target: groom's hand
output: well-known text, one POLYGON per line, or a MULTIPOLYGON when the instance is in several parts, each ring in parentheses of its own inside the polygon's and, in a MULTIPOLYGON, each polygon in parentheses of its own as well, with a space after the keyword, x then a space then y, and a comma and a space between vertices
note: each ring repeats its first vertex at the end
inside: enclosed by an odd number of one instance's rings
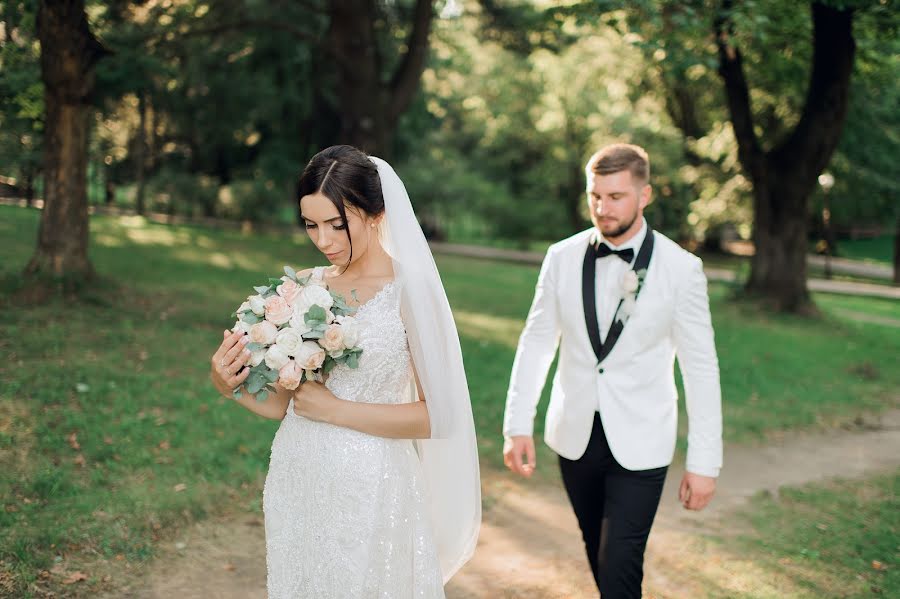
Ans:
POLYGON ((686 509, 698 511, 703 509, 711 500, 715 492, 716 482, 716 478, 699 475, 689 472, 685 472, 679 488, 679 500, 686 509))
POLYGON ((522 435, 507 437, 506 436, 503 449, 504 463, 511 471, 526 477, 530 477, 533 473, 536 467, 535 447, 532 436, 522 435), (527 461, 522 460, 524 455, 527 461))

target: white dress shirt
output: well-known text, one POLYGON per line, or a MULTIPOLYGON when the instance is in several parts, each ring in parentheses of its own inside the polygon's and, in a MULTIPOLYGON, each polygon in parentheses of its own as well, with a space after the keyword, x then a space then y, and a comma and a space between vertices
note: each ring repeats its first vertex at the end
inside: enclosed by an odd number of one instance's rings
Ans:
POLYGON ((633 249, 634 253, 631 263, 627 263, 616 255, 611 255, 597 259, 595 283, 596 305, 598 324, 601 336, 601 341, 605 342, 615 312, 623 296, 622 285, 622 278, 627 271, 632 269, 639 250, 646 236, 648 227, 645 219, 643 219, 642 227, 635 236, 618 246, 605 239, 598 231, 597 235, 600 241, 607 244, 613 250, 633 249))

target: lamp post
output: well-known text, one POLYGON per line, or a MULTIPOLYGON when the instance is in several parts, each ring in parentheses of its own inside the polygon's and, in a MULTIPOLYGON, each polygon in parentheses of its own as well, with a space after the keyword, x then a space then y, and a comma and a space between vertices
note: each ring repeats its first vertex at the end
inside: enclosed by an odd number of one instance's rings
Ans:
POLYGON ((827 172, 823 172, 818 178, 818 182, 823 190, 823 199, 822 218, 826 244, 825 263, 825 275, 826 279, 831 279, 832 275, 831 268, 831 257, 833 250, 833 236, 831 228, 831 216, 829 198, 829 192, 835 183, 835 179, 833 175, 827 172))

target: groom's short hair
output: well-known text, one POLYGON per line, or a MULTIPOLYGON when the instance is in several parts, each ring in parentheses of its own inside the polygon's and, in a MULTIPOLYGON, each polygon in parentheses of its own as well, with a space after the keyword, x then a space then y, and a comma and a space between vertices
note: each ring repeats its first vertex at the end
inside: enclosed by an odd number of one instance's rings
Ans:
POLYGON ((630 171, 634 179, 644 184, 649 183, 650 167, 648 153, 638 145, 620 143, 609 145, 601 149, 591 156, 586 166, 586 174, 588 182, 590 188, 592 175, 607 175, 626 170, 630 171))

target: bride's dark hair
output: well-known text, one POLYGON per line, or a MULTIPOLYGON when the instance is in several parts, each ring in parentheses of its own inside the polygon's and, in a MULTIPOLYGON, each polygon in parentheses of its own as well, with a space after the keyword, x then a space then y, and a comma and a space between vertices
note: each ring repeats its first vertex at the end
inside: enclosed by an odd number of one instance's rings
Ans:
MULTIPOLYGON (((335 145, 320 151, 308 163, 299 180, 297 191, 298 206, 301 199, 305 196, 320 192, 332 201, 341 216, 343 223, 347 224, 346 206, 350 205, 364 212, 370 216, 378 216, 384 212, 384 201, 377 167, 364 152, 350 145, 335 145)), ((350 261, 353 250, 349 226, 346 231, 350 245, 350 261)))

